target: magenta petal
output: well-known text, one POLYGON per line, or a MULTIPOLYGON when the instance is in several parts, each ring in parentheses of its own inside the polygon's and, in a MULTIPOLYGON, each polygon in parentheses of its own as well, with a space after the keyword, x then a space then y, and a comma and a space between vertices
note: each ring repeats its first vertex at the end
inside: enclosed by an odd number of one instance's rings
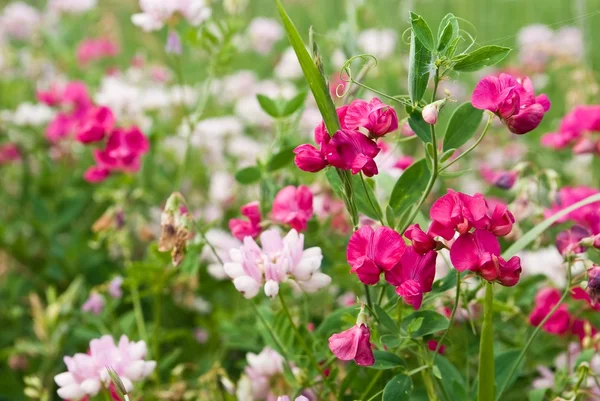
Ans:
POLYGON ((373 365, 375 361, 370 341, 370 332, 369 328, 365 325, 360 325, 361 335, 359 341, 355 358, 354 358, 357 365, 362 366, 369 366, 373 365))
POLYGON ((334 334, 328 339, 329 347, 333 354, 340 360, 351 360, 355 358, 359 346, 359 342, 361 339, 362 332, 361 328, 357 326, 353 326, 353 327, 340 333, 334 334))
POLYGON ((550 109, 551 105, 551 103, 549 99, 546 94, 541 94, 535 98, 535 103, 540 104, 543 108, 544 112, 546 112, 550 109))
POLYGON ((375 263, 383 270, 389 270, 397 264, 406 248, 404 241, 399 233, 388 227, 381 227, 376 230, 373 238, 374 258, 375 263))
POLYGON ((364 226, 359 229, 353 233, 348 243, 346 255, 348 263, 354 268, 358 261, 366 256, 368 251, 369 244, 373 241, 374 231, 372 227, 368 226, 364 226))
POLYGON ((544 107, 540 104, 533 104, 521 110, 518 114, 506 119, 505 122, 510 131, 519 135, 527 133, 538 127, 542 120, 544 115, 544 107))
POLYGON ((472 96, 472 104, 474 108, 485 110, 496 111, 500 93, 499 81, 498 78, 491 76, 487 76, 479 81, 474 90, 472 96))
POLYGON ((369 103, 361 99, 355 99, 347 108, 343 122, 345 123, 347 129, 351 130, 355 130, 360 127, 368 124, 369 120, 368 118, 369 114, 369 103))
POLYGON ((309 172, 317 172, 325 168, 328 164, 323 155, 320 151, 313 146, 308 144, 298 145, 294 150, 295 155, 294 162, 301 170, 309 172))
POLYGON ((351 271, 357 274, 360 281, 364 284, 371 285, 376 285, 379 281, 381 271, 377 265, 370 258, 364 258, 353 267, 351 271))
POLYGON ((477 250, 477 244, 474 235, 469 232, 458 237, 450 249, 450 258, 453 265, 458 271, 472 270, 476 270, 479 264, 480 257, 477 250))

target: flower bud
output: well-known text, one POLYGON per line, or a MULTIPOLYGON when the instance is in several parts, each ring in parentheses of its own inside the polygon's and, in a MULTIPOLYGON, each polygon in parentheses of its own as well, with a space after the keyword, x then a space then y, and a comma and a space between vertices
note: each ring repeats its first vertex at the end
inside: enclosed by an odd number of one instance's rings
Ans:
POLYGON ((439 112, 446 102, 448 100, 446 99, 439 100, 428 105, 423 108, 422 113, 423 120, 427 123, 432 125, 437 123, 438 116, 439 112))

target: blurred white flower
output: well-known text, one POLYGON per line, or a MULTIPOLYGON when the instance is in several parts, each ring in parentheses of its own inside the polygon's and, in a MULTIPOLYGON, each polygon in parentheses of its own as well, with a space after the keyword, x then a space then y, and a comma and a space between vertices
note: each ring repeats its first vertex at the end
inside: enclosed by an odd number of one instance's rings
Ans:
POLYGON ((556 31, 554 35, 554 45, 553 47, 555 55, 560 58, 573 62, 583 60, 585 48, 583 35, 580 29, 575 27, 570 27, 563 27, 556 31))
POLYGON ((39 27, 41 22, 41 17, 39 11, 35 8, 21 1, 17 1, 9 4, 5 7, 0 15, 0 26, 6 35, 15 39, 22 40, 28 40, 39 27))
POLYGON ((211 89, 212 94, 222 103, 230 103, 250 93, 254 93, 256 83, 258 82, 256 75, 253 71, 247 70, 240 70, 233 74, 222 78, 220 81, 214 83, 211 89))
MULTIPOLYGON (((242 243, 226 231, 218 229, 210 229, 205 233, 206 238, 210 244, 214 247, 217 254, 224 263, 231 262, 231 258, 229 256, 229 250, 241 247, 242 243)), ((208 245, 203 248, 200 259, 209 263, 207 269, 210 275, 219 280, 223 280, 228 278, 221 264, 215 256, 211 248, 208 245)))
POLYGON ((20 126, 38 126, 43 125, 50 121, 54 115, 54 111, 48 106, 41 103, 36 104, 25 102, 20 104, 14 112, 8 111, 3 111, 1 117, 3 119, 9 121, 15 125, 20 126))
POLYGON ((391 29, 370 29, 363 31, 359 34, 358 45, 365 53, 370 54, 379 59, 384 59, 392 55, 395 49, 397 37, 397 35, 395 31, 391 29))
POLYGON ((275 68, 275 74, 278 78, 283 79, 296 79, 302 77, 303 73, 300 64, 293 48, 289 46, 284 52, 281 58, 275 68))
POLYGON ((66 13, 79 14, 87 11, 96 7, 97 5, 97 0, 49 0, 48 5, 49 9, 53 11, 66 13))
POLYGON ((261 17, 257 17, 252 20, 248 28, 247 33, 252 49, 261 54, 268 54, 271 50, 274 44, 283 37, 283 30, 279 23, 272 19, 261 17))
MULTIPOLYGON (((541 274, 547 276, 558 288, 563 288, 566 283, 566 267, 564 264, 562 256, 554 246, 548 247, 532 251, 521 251, 518 255, 521 259, 521 264, 523 268, 523 275, 528 276, 541 274)), ((583 263, 577 262, 573 266, 573 275, 583 271, 583 263)))
POLYGON ((184 16, 189 23, 194 26, 198 26, 211 16, 211 9, 207 5, 205 0, 139 0, 139 4, 142 12, 134 14, 131 18, 133 24, 148 32, 162 29, 165 23, 171 16, 177 12, 184 16))

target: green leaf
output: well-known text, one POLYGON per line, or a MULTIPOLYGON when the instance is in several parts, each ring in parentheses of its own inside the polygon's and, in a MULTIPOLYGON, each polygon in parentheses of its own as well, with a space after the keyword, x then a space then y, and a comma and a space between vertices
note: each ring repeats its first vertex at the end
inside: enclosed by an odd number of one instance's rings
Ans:
POLYGON ((414 111, 409 114, 408 123, 410 127, 415 133, 418 138, 424 143, 428 143, 431 142, 431 134, 430 125, 425 122, 422 117, 421 113, 417 111, 414 111))
POLYGON ((356 320, 356 316, 358 313, 358 308, 354 306, 350 307, 339 309, 327 315, 327 316, 315 331, 315 336, 320 338, 321 337, 328 337, 332 334, 336 332, 340 331, 349 327, 349 324, 346 323, 347 320, 356 320))
POLYGON ((263 111, 272 117, 276 118, 281 116, 281 112, 280 112, 278 104, 272 99, 259 93, 256 97, 263 111))
MULTIPOLYGON (((353 196, 359 211, 371 218, 377 220, 382 215, 381 208, 375 197, 374 192, 366 179, 366 191, 359 175, 353 175, 351 179, 353 188, 353 196), (369 200, 370 197, 371 203, 369 200)), ((336 170, 330 167, 325 174, 327 179, 337 196, 344 200, 344 195, 343 184, 336 170)))
POLYGON ((292 162, 294 158, 293 147, 288 147, 290 148, 285 148, 277 153, 271 157, 266 166, 266 170, 269 172, 275 171, 284 167, 288 164, 292 162))
POLYGON ((374 308, 380 323, 388 330, 393 333, 398 333, 398 328, 396 323, 382 307, 377 304, 374 304, 374 308))
POLYGON ((510 48, 494 45, 487 46, 484 46, 470 53, 459 55, 453 59, 454 64, 453 69, 456 71, 469 71, 467 72, 477 71, 485 67, 494 65, 503 60, 508 55, 511 50, 510 48))
POLYGON ((457 38, 459 33, 459 28, 458 21, 453 14, 449 13, 441 21, 438 30, 438 45, 437 50, 441 52, 442 51, 447 48, 449 44, 457 38))
POLYGON ((435 51, 435 44, 433 35, 431 29, 427 23, 420 15, 410 12, 411 26, 413 31, 417 38, 423 45, 427 50, 431 51, 435 51))
POLYGON ((436 312, 430 310, 416 311, 402 320, 401 329, 408 334, 408 327, 415 319, 423 319, 421 326, 410 334, 412 338, 416 338, 421 337, 447 329, 449 322, 447 318, 436 312))
POLYGON ((329 93, 329 89, 323 76, 315 64, 312 57, 308 52, 296 28, 283 7, 280 0, 275 0, 281 18, 291 44, 296 54, 306 80, 308 83, 324 121, 328 132, 333 133, 339 130, 340 126, 335 107, 329 93))
POLYGON ((386 217, 387 225, 390 227, 395 227, 395 214, 393 209, 388 205, 386 208, 386 217))
POLYGON ((522 350, 516 349, 518 350, 512 350, 501 353, 496 356, 494 361, 495 367, 495 379, 496 389, 502 388, 501 385, 505 388, 509 388, 517 379, 519 370, 522 369, 523 363, 522 360, 519 367, 516 371, 516 374, 512 376, 511 380, 507 383, 505 383, 507 378, 517 359, 521 351, 522 350))
POLYGON ((443 151, 446 151, 450 149, 457 149, 468 141, 476 132, 480 124, 483 114, 483 110, 475 109, 470 102, 465 102, 454 110, 447 127, 446 130, 443 143, 443 151))
POLYGON ((394 187, 390 198, 389 205, 394 211, 396 216, 400 216, 410 208, 418 201, 428 182, 430 175, 429 169, 427 167, 425 159, 421 159, 407 168, 397 181, 394 187))
POLYGON ((382 401, 408 401, 410 397, 413 390, 413 384, 411 378, 403 374, 399 374, 390 380, 385 386, 383 394, 382 401))
POLYGON ((381 344, 389 348, 394 348, 398 347, 401 343, 401 340, 398 334, 387 334, 386 335, 382 335, 380 338, 381 344))
POLYGON ((432 56, 430 52, 417 37, 414 33, 411 36, 409 59, 408 83, 409 95, 413 105, 416 105, 422 98, 426 90, 429 79, 430 71, 430 65, 432 56))
POLYGON ((378 350, 373 351, 375 363, 368 368, 380 370, 384 370, 391 369, 399 367, 406 367, 405 361, 398 356, 390 352, 378 350))
POLYGON ((302 107, 305 101, 306 95, 307 97, 307 92, 303 91, 291 99, 286 102, 284 106, 280 116, 284 117, 288 116, 292 114, 302 107))
POLYGON ((448 395, 450 400, 468 400, 469 398, 464 379, 461 375, 458 370, 450 361, 438 353, 435 358, 435 366, 438 367, 442 377, 440 384, 448 395))
POLYGON ((456 287, 457 283, 457 276, 455 272, 451 269, 446 275, 445 277, 440 280, 438 280, 433 283, 431 293, 442 293, 456 287))
POLYGON ((235 178, 239 183, 244 184, 249 184, 257 182, 261 179, 262 173, 257 167, 251 166, 240 170, 235 173, 235 178))
POLYGON ((545 396, 549 389, 533 389, 535 390, 530 390, 528 394, 528 401, 543 401, 545 396))
POLYGON ((530 243, 537 239, 542 233, 558 220, 570 213, 582 207, 592 203, 600 201, 600 194, 596 194, 582 200, 564 209, 543 221, 522 236, 505 251, 502 255, 503 258, 507 260, 526 247, 530 243))
POLYGON ((581 352, 580 353, 577 357, 575 363, 575 368, 579 367, 580 364, 584 362, 590 362, 592 357, 596 354, 596 350, 594 349, 589 349, 581 352))

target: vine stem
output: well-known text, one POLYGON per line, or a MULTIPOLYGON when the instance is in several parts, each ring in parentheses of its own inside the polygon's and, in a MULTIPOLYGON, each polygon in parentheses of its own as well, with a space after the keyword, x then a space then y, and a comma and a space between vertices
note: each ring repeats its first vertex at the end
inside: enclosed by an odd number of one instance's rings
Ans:
POLYGON ((493 321, 493 283, 486 282, 486 288, 484 306, 484 312, 482 329, 480 341, 479 358, 479 365, 478 378, 479 382, 478 389, 478 401, 494 401, 495 393, 495 371, 493 341, 494 332, 493 321))
POLYGON ((323 381, 333 396, 336 394, 335 389, 325 374, 323 369, 315 358, 311 350, 300 332, 293 319, 285 301, 284 297, 280 291, 278 294, 282 308, 290 323, 298 340, 305 351, 309 360, 316 370, 320 374, 323 379, 323 381))
POLYGON ((431 361, 431 365, 433 366, 435 359, 436 355, 438 354, 441 347, 454 322, 455 317, 458 307, 460 299, 461 279, 460 275, 460 271, 456 271, 457 278, 457 282, 455 300, 449 321, 448 327, 438 342, 431 361))
POLYGON ((551 310, 542 321, 538 324, 525 345, 514 364, 513 364, 509 373, 502 385, 496 397, 496 401, 499 401, 504 392, 507 388, 508 384, 516 372, 526 353, 535 338, 541 329, 545 324, 553 315, 565 300, 569 294, 571 289, 572 271, 572 264, 569 263, 567 271, 567 282, 562 296, 559 301, 551 310))
POLYGON ((148 337, 141 305, 141 300, 138 289, 137 284, 130 280, 130 288, 136 323, 140 337, 148 344, 148 337))
POLYGON ((369 393, 375 385, 381 376, 383 372, 383 370, 379 370, 373 377, 372 379, 363 393, 363 394, 360 399, 360 401, 364 401, 369 393))
POLYGON ((476 148, 481 142, 484 138, 493 120, 494 116, 495 115, 491 114, 490 115, 482 133, 474 144, 465 151, 444 166, 440 167, 439 171, 442 172, 468 154, 476 148))

